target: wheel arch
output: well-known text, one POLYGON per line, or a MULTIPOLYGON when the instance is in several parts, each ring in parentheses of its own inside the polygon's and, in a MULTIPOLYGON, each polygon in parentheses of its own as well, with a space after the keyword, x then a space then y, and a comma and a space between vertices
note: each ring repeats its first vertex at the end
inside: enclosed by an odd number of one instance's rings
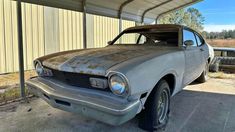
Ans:
MULTIPOLYGON (((176 79, 174 74, 168 74, 164 76, 158 81, 163 80, 164 80, 168 83, 170 90, 170 94, 172 95, 174 92, 176 83, 176 79)), ((158 84, 156 84, 154 88, 156 88, 156 85, 158 84)))
POLYGON ((211 61, 211 57, 210 56, 207 60, 208 64, 210 64, 212 60, 211 61))
POLYGON ((155 91, 156 90, 153 90, 157 88, 157 84, 162 80, 164 80, 168 83, 170 90, 170 94, 171 96, 174 92, 176 84, 176 78, 174 74, 173 73, 169 73, 160 78, 152 89, 149 93, 146 99, 146 103, 148 99, 151 95, 151 93, 155 91))

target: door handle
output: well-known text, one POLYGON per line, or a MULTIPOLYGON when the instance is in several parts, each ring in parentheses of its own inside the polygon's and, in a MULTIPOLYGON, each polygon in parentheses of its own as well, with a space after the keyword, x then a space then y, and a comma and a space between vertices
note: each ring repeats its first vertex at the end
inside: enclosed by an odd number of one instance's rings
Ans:
POLYGON ((204 49, 200 48, 200 51, 204 51, 204 49))

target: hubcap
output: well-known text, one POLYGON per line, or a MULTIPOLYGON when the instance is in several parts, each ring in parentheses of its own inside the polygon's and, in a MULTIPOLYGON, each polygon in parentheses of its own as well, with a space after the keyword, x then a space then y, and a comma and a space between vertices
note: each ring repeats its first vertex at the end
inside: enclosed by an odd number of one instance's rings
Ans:
POLYGON ((159 123, 163 123, 164 122, 167 115, 167 111, 169 106, 168 105, 169 97, 168 99, 168 94, 166 90, 165 90, 161 93, 158 103, 158 110, 157 108, 158 112, 157 111, 158 115, 158 119, 159 123))

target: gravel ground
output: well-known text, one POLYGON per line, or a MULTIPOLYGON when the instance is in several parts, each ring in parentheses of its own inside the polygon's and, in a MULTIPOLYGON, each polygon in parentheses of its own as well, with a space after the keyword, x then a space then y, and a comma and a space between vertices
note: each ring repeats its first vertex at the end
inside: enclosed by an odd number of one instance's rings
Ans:
MULTIPOLYGON (((192 84, 172 98, 171 107, 170 119, 165 131, 168 132, 235 132, 235 79, 210 79, 207 83, 201 84, 192 84)), ((138 128, 138 119, 137 117, 122 125, 117 127, 111 126, 76 114, 70 113, 53 108, 39 98, 29 99, 29 103, 23 103, 17 102, 2 106, 0 106, 0 131, 4 132, 33 131, 58 132, 63 131, 69 132, 86 131, 105 131, 124 132, 126 131, 141 132, 142 130, 138 128)))

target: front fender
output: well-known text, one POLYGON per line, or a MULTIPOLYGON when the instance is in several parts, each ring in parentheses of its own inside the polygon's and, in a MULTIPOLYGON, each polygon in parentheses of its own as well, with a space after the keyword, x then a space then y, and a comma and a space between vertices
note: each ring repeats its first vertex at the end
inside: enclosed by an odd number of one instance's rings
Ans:
POLYGON ((136 66, 127 72, 126 75, 129 80, 129 81, 131 88, 131 95, 139 95, 145 92, 148 92, 152 90, 160 79, 166 75, 170 73, 175 75, 176 79, 176 87, 175 89, 177 92, 182 83, 182 80, 185 67, 185 62, 184 53, 180 51, 176 52, 170 53, 160 56, 153 58, 141 64, 136 66))

